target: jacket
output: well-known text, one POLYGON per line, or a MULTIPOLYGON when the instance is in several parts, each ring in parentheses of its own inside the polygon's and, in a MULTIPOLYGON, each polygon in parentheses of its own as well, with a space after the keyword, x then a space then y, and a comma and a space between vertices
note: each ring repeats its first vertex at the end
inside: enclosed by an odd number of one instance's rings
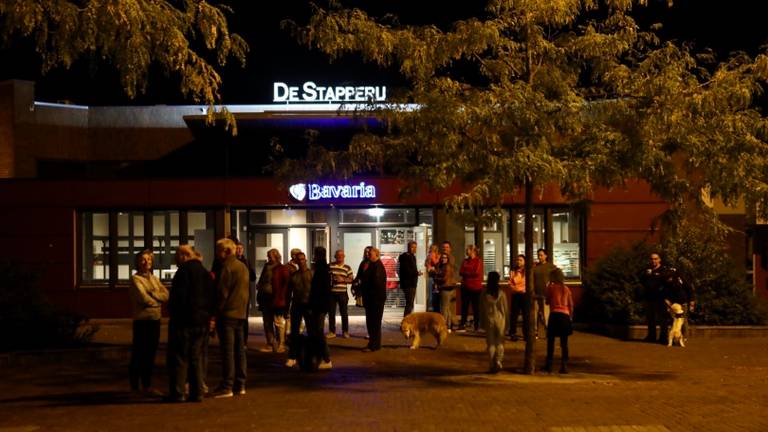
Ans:
POLYGON ((205 326, 214 312, 214 280, 199 260, 190 260, 180 265, 173 278, 168 305, 169 318, 172 323, 185 327, 205 326))
POLYGON ((217 299, 216 316, 220 318, 231 319, 246 319, 249 294, 249 271, 246 265, 237 259, 234 255, 230 255, 221 263, 220 274, 218 278, 217 289, 217 299))

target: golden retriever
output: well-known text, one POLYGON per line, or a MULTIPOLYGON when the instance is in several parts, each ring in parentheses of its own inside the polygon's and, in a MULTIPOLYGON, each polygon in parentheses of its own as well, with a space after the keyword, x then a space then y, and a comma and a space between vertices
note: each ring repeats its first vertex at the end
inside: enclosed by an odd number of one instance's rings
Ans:
POLYGON ((410 341, 412 339, 411 349, 419 349, 421 338, 421 333, 431 333, 435 338, 437 343, 435 348, 439 347, 447 339, 448 333, 446 324, 442 315, 434 312, 416 312, 410 314, 404 318, 401 323, 401 331, 405 338, 410 341))

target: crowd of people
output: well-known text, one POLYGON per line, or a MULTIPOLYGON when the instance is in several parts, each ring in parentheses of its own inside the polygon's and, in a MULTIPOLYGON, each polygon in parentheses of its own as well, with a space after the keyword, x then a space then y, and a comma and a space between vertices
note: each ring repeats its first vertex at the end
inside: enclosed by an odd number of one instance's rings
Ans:
MULTIPOLYGON (((387 277, 379 249, 368 245, 355 274, 345 260, 345 250, 336 250, 333 262, 328 262, 326 248, 315 247, 311 266, 305 252, 293 248, 286 263, 277 249, 270 249, 258 279, 245 256, 242 244, 227 237, 216 242, 214 263, 210 272, 202 264, 203 257, 189 245, 180 245, 176 252, 177 269, 169 291, 153 273, 153 252, 147 249, 136 255, 136 273, 131 278, 130 296, 133 308, 133 342, 129 373, 130 386, 134 391, 161 395, 152 386, 152 371, 160 337, 161 305, 167 302, 169 319, 167 359, 169 390, 165 397, 169 401, 202 401, 205 394, 218 399, 246 393, 248 316, 250 307, 258 307, 263 317, 265 344, 258 350, 273 353, 287 353, 286 367, 301 366, 305 349, 317 355, 316 369, 327 370, 333 367, 327 340, 337 337, 336 312, 338 307, 341 321, 341 337, 350 338, 348 289, 350 285, 355 304, 364 307, 368 342, 362 350, 366 352, 380 351, 383 314, 387 297, 387 277), (213 335, 219 338, 222 366, 220 383, 210 393, 206 383, 208 342, 213 335), (250 283, 256 281, 255 300, 250 291, 250 283)), ((431 247, 425 262, 431 310, 443 314, 449 333, 454 330, 457 290, 461 293, 461 312, 457 332, 479 331, 482 321, 487 344, 490 372, 501 371, 506 337, 514 341, 529 337, 528 322, 523 318, 523 334, 517 334, 518 317, 530 313, 526 300, 526 261, 524 255, 518 255, 508 276, 508 289, 501 290, 501 275, 493 270, 485 278, 478 248, 473 245, 466 247, 466 256, 457 270, 450 241, 431 247), (470 324, 469 309, 474 317, 470 324)), ((559 338, 561 351, 560 373, 568 373, 568 338, 572 333, 573 299, 561 270, 549 261, 547 251, 539 248, 533 274, 534 337, 538 338, 540 328, 546 330, 547 348, 545 371, 552 372, 555 340, 559 338)), ((653 253, 650 265, 641 275, 648 326, 648 340, 656 341, 656 326, 660 323, 662 342, 666 332, 665 309, 675 302, 693 310, 695 303, 692 291, 674 268, 663 266, 659 254, 653 253)), ((417 243, 411 240, 398 259, 398 274, 405 299, 405 317, 413 312, 418 279, 424 274, 417 267, 417 243)))

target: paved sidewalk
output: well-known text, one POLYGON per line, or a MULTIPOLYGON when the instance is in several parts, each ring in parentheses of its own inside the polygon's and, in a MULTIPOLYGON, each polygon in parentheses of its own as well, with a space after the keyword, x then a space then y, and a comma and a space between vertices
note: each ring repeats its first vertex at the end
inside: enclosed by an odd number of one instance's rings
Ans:
MULTIPOLYGON (((422 349, 411 351, 398 331, 400 316, 385 317, 384 349, 373 354, 359 351, 365 344, 363 319, 352 318, 352 339, 330 339, 334 369, 310 374, 283 367, 284 355, 257 352, 264 340, 259 320, 253 320, 250 338, 248 394, 230 399, 207 399, 201 404, 163 404, 154 399, 137 397, 127 391, 127 359, 0 370, 0 432, 43 431, 253 430, 378 431, 548 430, 553 431, 768 431, 768 349, 768 338, 727 338, 691 339, 685 348, 624 341, 578 332, 571 338, 571 373, 567 375, 537 373, 531 376, 518 373, 523 361, 523 342, 506 342, 505 370, 496 376, 484 373, 487 365, 483 335, 452 334, 441 349, 432 349, 432 337, 426 337, 422 349)), ((103 325, 97 340, 124 346, 130 342, 130 326, 116 322, 103 325)), ((207 380, 215 385, 220 370, 215 347, 207 380)), ((162 354, 158 356, 157 387, 165 388, 162 354)), ((545 347, 544 341, 537 341, 537 366, 542 366, 545 347)))

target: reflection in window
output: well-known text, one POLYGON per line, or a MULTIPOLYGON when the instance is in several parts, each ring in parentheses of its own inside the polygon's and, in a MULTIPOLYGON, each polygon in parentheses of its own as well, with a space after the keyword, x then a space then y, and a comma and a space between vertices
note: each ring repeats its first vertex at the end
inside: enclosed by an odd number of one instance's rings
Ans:
POLYGON ((576 277, 580 276, 580 234, 578 218, 576 212, 559 212, 552 215, 553 254, 551 258, 554 264, 561 269, 566 277, 576 277))
POLYGON ((118 280, 128 280, 134 269, 135 255, 145 249, 144 236, 144 212, 120 212, 117 214, 118 248, 118 280))
POLYGON ((387 209, 378 207, 363 209, 342 209, 340 212, 340 224, 382 223, 415 224, 416 217, 416 213, 415 209, 407 208, 391 208, 387 209))
POLYGON ((175 250, 179 245, 179 213, 175 211, 152 212, 152 249, 154 253, 154 274, 162 280, 171 280, 176 271, 175 256, 175 250))
POLYGON ((82 234, 83 238, 82 249, 82 280, 90 282, 101 281, 108 281, 109 277, 109 213, 98 213, 86 212, 82 214, 82 234))
MULTIPOLYGON (((545 248, 545 236, 544 219, 543 214, 533 214, 533 249, 534 253, 541 248, 545 248)), ((524 254, 525 252, 525 231, 524 214, 517 214, 515 228, 517 232, 517 239, 518 243, 515 255, 524 254)))

